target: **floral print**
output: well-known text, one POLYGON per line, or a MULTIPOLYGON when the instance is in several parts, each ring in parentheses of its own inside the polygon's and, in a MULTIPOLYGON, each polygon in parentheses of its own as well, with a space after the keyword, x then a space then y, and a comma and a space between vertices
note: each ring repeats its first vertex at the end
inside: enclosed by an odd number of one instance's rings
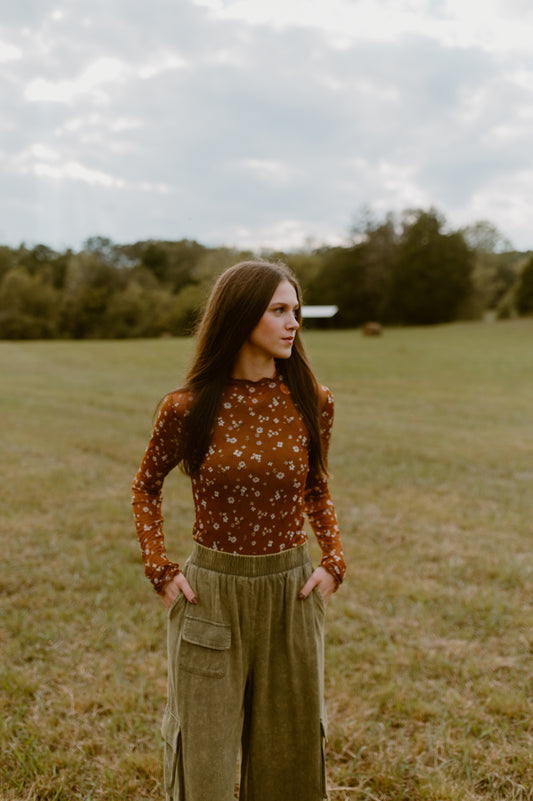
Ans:
MULTIPOLYGON (((308 518, 322 550, 321 565, 333 575, 338 585, 344 578, 345 566, 336 514, 325 478, 311 480, 308 461, 309 436, 304 423, 292 400, 287 386, 279 378, 256 381, 230 380, 224 392, 211 443, 200 469, 191 479, 196 516, 192 537, 200 544, 211 549, 246 555, 261 555, 279 552, 302 544, 307 538, 304 528, 304 514, 308 518)), ((135 521, 147 577, 158 591, 179 570, 179 566, 168 559, 165 551, 161 510, 163 481, 168 474, 178 463, 181 429, 191 404, 191 393, 183 390, 170 393, 163 401, 145 454, 133 484, 133 501, 135 521)), ((333 420, 333 396, 326 387, 320 389, 322 437, 327 451, 333 420)))

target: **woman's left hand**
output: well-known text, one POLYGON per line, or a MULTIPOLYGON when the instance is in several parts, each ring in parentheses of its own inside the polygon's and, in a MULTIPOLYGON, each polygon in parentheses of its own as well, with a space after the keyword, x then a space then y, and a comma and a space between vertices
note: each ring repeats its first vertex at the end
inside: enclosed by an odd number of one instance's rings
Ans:
POLYGON ((335 589, 336 585, 335 579, 324 567, 317 567, 304 586, 301 590, 298 596, 301 599, 306 599, 316 585, 317 586, 322 595, 326 606, 335 589))

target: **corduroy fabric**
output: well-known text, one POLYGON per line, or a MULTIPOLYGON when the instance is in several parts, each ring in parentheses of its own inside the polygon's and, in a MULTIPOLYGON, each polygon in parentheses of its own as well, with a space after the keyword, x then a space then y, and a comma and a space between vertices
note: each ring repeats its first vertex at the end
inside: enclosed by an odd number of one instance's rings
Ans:
POLYGON ((323 687, 324 629, 325 605, 318 588, 302 601, 297 595, 313 570, 306 545, 267 556, 244 556, 218 552, 196 544, 182 571, 198 596, 198 604, 192 605, 180 594, 168 614, 168 700, 162 726, 165 743, 165 784, 167 801, 233 801, 237 763, 241 752, 240 801, 322 801, 327 798, 324 759, 325 717, 323 687))

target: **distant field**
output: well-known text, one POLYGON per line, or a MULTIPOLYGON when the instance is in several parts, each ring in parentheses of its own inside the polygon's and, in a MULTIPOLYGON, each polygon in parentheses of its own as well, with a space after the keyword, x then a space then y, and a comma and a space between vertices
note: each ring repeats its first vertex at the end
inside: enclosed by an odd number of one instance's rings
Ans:
MULTIPOLYGON (((379 339, 364 339, 359 332, 309 332, 305 338, 318 375, 336 394, 336 422, 330 462, 332 489, 341 522, 349 571, 346 582, 330 604, 327 640, 328 764, 331 801, 471 801, 533 798, 533 321, 389 330, 379 339)), ((161 395, 178 385, 191 348, 187 340, 160 341, 0 343, 1 496, 0 661, 0 801, 145 801, 163 798, 159 728, 166 691, 165 612, 144 577, 130 511, 130 485, 150 433, 152 412, 161 395)), ((188 482, 178 473, 168 480, 165 505, 169 553, 179 560, 189 552, 192 505, 188 482)))

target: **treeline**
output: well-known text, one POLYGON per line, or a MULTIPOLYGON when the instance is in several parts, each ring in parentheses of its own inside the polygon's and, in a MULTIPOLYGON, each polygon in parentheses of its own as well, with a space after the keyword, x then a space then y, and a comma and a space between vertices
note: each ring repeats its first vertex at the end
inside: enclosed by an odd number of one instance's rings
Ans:
MULTIPOLYGON (((371 320, 393 325, 426 325, 485 316, 506 317, 533 313, 533 254, 513 252, 492 224, 482 221, 459 231, 450 231, 443 216, 433 209, 409 211, 377 221, 368 217, 352 233, 350 244, 342 247, 325 247, 289 253, 263 252, 259 256, 286 261, 302 284, 306 305, 335 304, 340 310, 330 325, 353 328, 371 320)), ((226 248, 208 248, 195 241, 144 241, 122 246, 100 237, 90 238, 80 252, 57 252, 44 245, 16 248, 0 247, 0 339, 156 337, 163 335, 183 335, 191 331, 214 278, 227 266, 258 254, 226 248)))

